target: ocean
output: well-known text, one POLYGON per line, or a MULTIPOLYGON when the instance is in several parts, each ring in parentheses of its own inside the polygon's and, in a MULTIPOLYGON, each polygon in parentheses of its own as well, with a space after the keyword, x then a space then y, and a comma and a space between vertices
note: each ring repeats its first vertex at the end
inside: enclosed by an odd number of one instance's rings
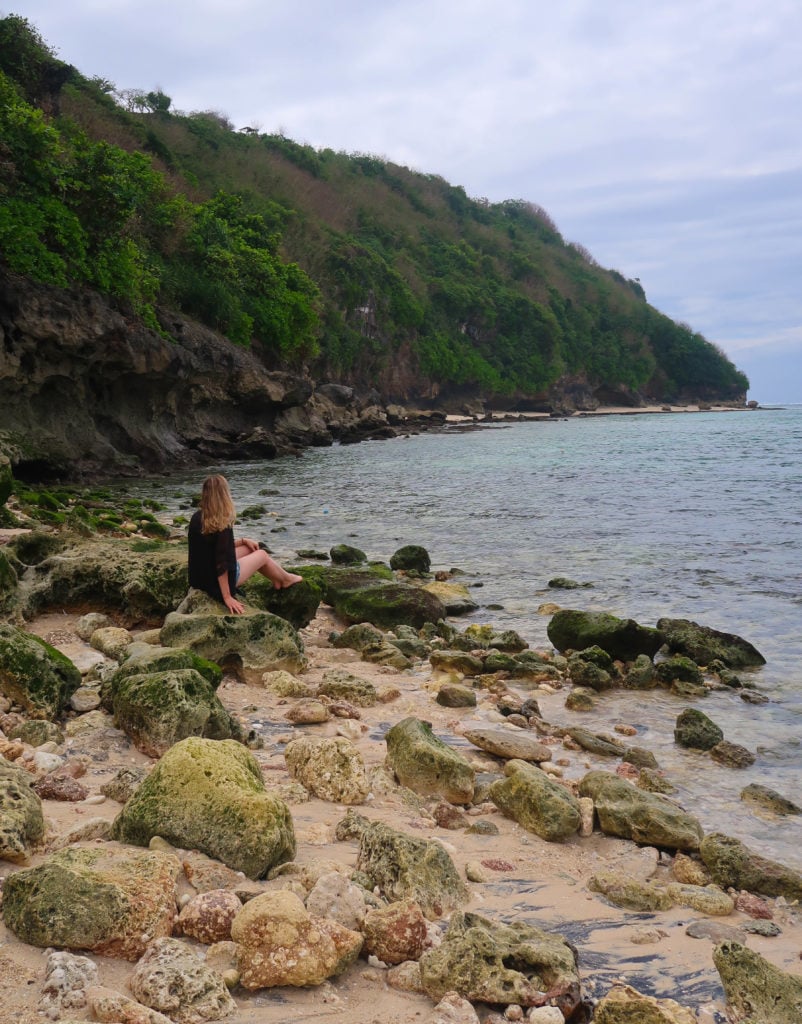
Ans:
POLYGON ((607 611, 652 626, 661 616, 681 617, 745 637, 765 655, 766 666, 741 675, 768 697, 768 704, 749 705, 733 690, 717 691, 691 702, 659 689, 645 692, 613 691, 601 696, 593 712, 566 711, 564 690, 539 701, 547 720, 609 732, 618 723, 636 726, 637 736, 627 742, 652 749, 683 805, 698 816, 706 832, 724 831, 765 854, 802 870, 802 817, 775 817, 740 800, 741 790, 751 782, 765 784, 800 805, 802 798, 802 406, 749 411, 608 415, 494 424, 307 451, 300 457, 211 467, 182 477, 125 486, 129 493, 156 498, 175 512, 183 511, 209 471, 227 475, 238 510, 263 505, 265 512, 238 524, 239 533, 262 539, 284 565, 298 562, 296 551, 348 543, 385 562, 402 544, 422 544, 430 552, 433 569, 460 569, 480 610, 452 621, 460 627, 479 621, 517 630, 534 648, 551 649, 545 632, 550 617, 537 611, 543 603, 607 611), (699 707, 723 729, 725 737, 757 754, 754 766, 738 770, 717 765, 708 755, 678 748, 672 740, 676 716, 687 706, 699 707), (561 575, 593 586, 571 591, 548 588, 548 580, 561 575))

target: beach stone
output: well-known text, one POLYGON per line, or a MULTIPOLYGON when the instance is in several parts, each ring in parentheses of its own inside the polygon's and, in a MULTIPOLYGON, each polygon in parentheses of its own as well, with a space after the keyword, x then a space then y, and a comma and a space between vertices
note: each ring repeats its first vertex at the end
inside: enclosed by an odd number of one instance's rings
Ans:
POLYGON ((95 630, 92 634, 89 641, 91 646, 106 656, 118 662, 122 660, 127 649, 133 641, 133 637, 128 630, 114 626, 107 626, 95 630))
POLYGON ((695 1012, 682 1006, 673 999, 658 999, 640 993, 629 985, 617 983, 610 990, 597 1004, 594 1011, 594 1024, 696 1024, 697 1018, 695 1012))
MULTIPOLYGON (((18 578, 17 573, 4 551, 0 548, 0 613, 7 613, 11 612, 16 601, 18 588, 18 578)), ((0 463, 0 476, 2 473, 2 467, 0 463)))
POLYGON ((87 1003, 95 1020, 112 1024, 173 1024, 171 1018, 150 1008, 123 994, 112 989, 97 984, 87 987, 86 993, 87 1003))
POLYGON ((675 679, 670 686, 670 692, 675 696, 687 700, 695 700, 703 698, 707 696, 709 692, 708 688, 703 684, 698 684, 683 680, 675 679))
POLYGON ((93 633, 98 630, 114 626, 115 624, 111 618, 104 613, 96 612, 91 612, 81 616, 78 620, 75 626, 75 632, 81 640, 89 642, 93 633))
POLYGON ((763 1024, 791 1024, 802 1019, 802 978, 782 971, 757 953, 734 941, 725 941, 713 950, 713 962, 719 974, 725 993, 728 1008, 744 1018, 763 1024))
POLYGON ((480 1024, 480 1019, 471 1003, 454 992, 449 992, 440 1000, 426 1020, 426 1024, 480 1024))
POLYGON ((602 756, 622 757, 627 749, 624 744, 609 737, 601 736, 581 727, 569 727, 565 732, 580 748, 594 754, 602 756))
POLYGON ((81 673, 68 658, 41 639, 9 624, 0 624, 0 693, 21 707, 32 718, 57 719, 68 705, 71 696, 81 684, 81 673))
POLYGON ((391 902, 408 898, 414 899, 428 918, 435 919, 443 916, 466 901, 468 893, 450 856, 439 842, 420 839, 398 831, 381 822, 371 822, 350 810, 347 816, 337 824, 337 839, 358 838, 359 850, 356 867, 368 877, 371 887, 377 887, 384 898, 391 902))
POLYGON ((609 772, 591 771, 579 782, 578 790, 579 796, 588 796, 593 799, 601 830, 606 834, 631 839, 638 843, 683 850, 698 850, 704 833, 697 819, 679 808, 665 797, 640 790, 609 772))
POLYGON ((169 749, 127 802, 111 826, 114 839, 136 845, 147 845, 154 836, 161 836, 178 847, 203 852, 253 879, 263 877, 271 867, 295 857, 295 839, 291 816, 285 803, 266 791, 259 764, 248 749, 233 740, 215 741, 192 737, 179 742, 169 749))
POLYGON ((243 729, 223 706, 212 685, 194 668, 183 668, 151 673, 146 675, 125 675, 116 681, 113 688, 113 709, 115 725, 125 733, 139 750, 151 757, 158 758, 177 742, 191 736, 203 737, 214 740, 243 739, 243 729))
POLYGON ((640 770, 636 784, 638 788, 651 792, 667 795, 675 792, 676 787, 662 776, 659 772, 646 766, 640 770))
POLYGON ((340 736, 327 738, 302 735, 290 740, 285 749, 285 760, 291 777, 298 780, 313 794, 324 800, 349 805, 364 803, 370 791, 370 785, 361 754, 347 738, 340 736))
POLYGON ((670 686, 678 682, 702 686, 704 677, 698 665, 688 657, 678 654, 666 658, 654 665, 654 676, 658 683, 664 686, 670 686))
POLYGON ((710 874, 705 865, 695 858, 678 851, 674 856, 671 867, 672 876, 678 883, 696 886, 706 886, 711 882, 710 874))
POLYGON ((755 919, 763 919, 770 920, 774 917, 772 910, 767 901, 753 894, 743 891, 736 896, 735 905, 736 909, 755 919))
POLYGON ((651 689, 656 686, 655 669, 654 663, 651 657, 645 654, 640 654, 629 666, 623 678, 623 688, 641 690, 651 689))
POLYGON ((365 552, 353 546, 345 544, 339 544, 332 547, 328 553, 333 564, 342 565, 351 565, 365 563, 369 560, 365 552))
MULTIPOLYGON (((321 601, 321 591, 314 583, 304 580, 286 588, 275 588, 272 581, 258 573, 246 581, 241 588, 247 603, 258 610, 270 613, 288 622, 297 630, 304 628, 314 619, 321 601)), ((289 571, 297 572, 296 568, 290 567, 289 571)))
POLYGON ((657 760, 654 754, 650 751, 644 748, 638 747, 627 747, 625 752, 622 755, 622 761, 640 768, 648 768, 655 770, 659 768, 657 760))
POLYGON ((364 932, 363 925, 366 914, 366 894, 364 890, 349 879, 346 875, 339 871, 331 871, 321 875, 314 884, 305 901, 307 911, 314 917, 330 918, 346 928, 364 932))
POLYGON ((311 695, 309 686, 285 670, 276 670, 262 674, 261 685, 267 690, 279 697, 303 697, 311 695))
POLYGON ((746 703, 753 705, 762 705, 769 702, 769 698, 764 694, 752 689, 744 689, 739 694, 740 699, 746 703))
POLYGON ((553 750, 528 733, 516 728, 501 726, 478 726, 462 731, 462 736, 475 746, 501 758, 538 762, 549 761, 553 754, 553 750))
POLYGON ((370 707, 375 706, 379 698, 376 688, 372 683, 341 669, 331 669, 324 672, 323 680, 318 687, 318 695, 326 696, 334 700, 343 700, 360 707, 370 707))
POLYGON ((577 799, 561 784, 553 781, 541 770, 524 761, 512 760, 505 767, 506 777, 491 784, 488 795, 491 801, 506 815, 512 818, 528 831, 532 832, 547 841, 558 842, 576 833, 580 828, 582 821, 581 809, 577 799))
POLYGON ((177 919, 177 934, 183 934, 207 945, 231 939, 231 925, 236 915, 242 907, 242 903, 236 894, 226 889, 218 889, 199 893, 190 899, 182 908, 177 919))
POLYGON ((564 589, 571 590, 575 589, 592 588, 593 584, 588 582, 584 583, 579 582, 567 577, 560 576, 552 578, 548 581, 547 586, 553 589, 564 589))
POLYGON ((388 987, 398 991, 403 991, 423 994, 419 964, 415 961, 408 961, 390 968, 385 975, 388 987))
POLYGON ((407 717, 391 727, 385 735, 387 750, 387 762, 400 784, 421 795, 435 795, 455 804, 468 804, 473 800, 475 775, 474 769, 463 755, 435 736, 429 723, 413 717, 407 717))
POLYGON ((419 905, 412 899, 403 899, 385 906, 368 910, 362 929, 365 939, 364 952, 375 956, 384 963, 395 965, 411 960, 419 959, 427 943, 428 932, 426 919, 419 905))
POLYGON ((124 766, 118 770, 112 778, 100 787, 100 793, 122 804, 126 802, 148 773, 147 769, 141 766, 124 766))
POLYGON ((743 746, 726 740, 722 740, 710 749, 710 754, 713 760, 728 767, 737 768, 744 768, 754 764, 756 758, 754 754, 743 746))
POLYGON ((101 707, 101 698, 99 688, 92 686, 80 686, 72 695, 70 699, 70 708, 79 714, 83 714, 101 707))
POLYGON ((526 1019, 530 1024, 564 1024, 564 1018, 562 1012, 558 1007, 548 1006, 534 1007, 529 1010, 526 1019))
POLYGON ((782 930, 775 922, 767 920, 753 920, 742 924, 742 930, 748 934, 753 934, 769 938, 776 937, 782 934, 782 930))
POLYGON ((441 601, 448 615, 455 616, 469 613, 476 610, 479 606, 473 598, 465 585, 452 582, 434 581, 424 585, 423 589, 441 601))
POLYGON ((768 787, 754 783, 746 786, 741 792, 740 797, 744 801, 771 811, 779 815, 802 815, 802 808, 768 787))
POLYGON ((495 923, 475 913, 454 912, 440 946, 423 952, 419 960, 422 986, 430 999, 437 1000, 452 991, 471 1001, 505 1005, 514 1004, 524 1007, 542 1005, 548 1000, 556 1003, 566 1019, 570 1018, 580 999, 580 985, 575 954, 562 937, 520 922, 509 925, 495 923))
POLYGON ((632 619, 621 619, 608 613, 563 609, 553 616, 547 627, 548 638, 557 650, 563 652, 568 650, 579 651, 597 645, 614 659, 624 661, 632 661, 641 653, 652 657, 663 644, 664 638, 658 630, 640 625, 632 619))
MULTIPOLYGON (((467 676, 479 676, 485 671, 485 664, 482 659, 468 652, 453 650, 433 650, 429 656, 429 661, 433 668, 438 671, 467 676)), ((488 671, 495 671, 491 667, 488 671)))
MULTIPOLYGON (((412 667, 412 660, 401 651, 399 645, 405 642, 384 641, 380 644, 370 647, 366 647, 362 652, 362 660, 372 664, 385 665, 402 670, 412 667)), ((421 656, 425 656, 425 650, 421 656)))
POLYGON ((291 706, 285 714, 285 719, 295 725, 319 724, 329 721, 331 717, 331 711, 327 705, 316 699, 302 699, 291 706))
POLYGON ((640 912, 667 911, 673 904, 673 900, 667 891, 648 881, 641 881, 623 873, 608 871, 595 874, 589 879, 588 884, 590 891, 599 893, 615 906, 640 912))
POLYGON ((723 732, 707 715, 695 708, 685 708, 676 719, 674 737, 676 743, 684 748, 702 750, 709 750, 723 739, 723 732))
POLYGON ((589 711, 593 710, 597 702, 595 690, 584 687, 575 686, 568 694, 565 701, 565 706, 568 710, 577 711, 589 711))
POLYGON ((6 730, 6 736, 10 739, 19 739, 33 747, 39 747, 51 742, 60 745, 64 742, 64 735, 61 729, 55 723, 40 719, 27 719, 6 730))
POLYGON ((755 853, 739 840, 721 833, 712 833, 704 837, 699 852, 714 881, 723 888, 745 889, 750 892, 770 896, 782 896, 789 900, 802 900, 802 873, 755 853))
POLYGON ((110 822, 101 817, 92 817, 75 825, 48 841, 48 851, 53 852, 63 849, 75 844, 95 840, 101 840, 105 842, 109 840, 110 822))
POLYGON ((428 551, 420 545, 406 545, 396 550, 390 558, 390 567, 394 570, 414 571, 422 574, 429 573, 431 566, 431 561, 428 551))
POLYGON ((710 916, 727 916, 735 910, 735 903, 732 897, 717 886, 713 885, 704 886, 674 882, 667 885, 667 891, 674 905, 685 907, 710 916))
POLYGON ((290 672, 304 671, 308 664, 300 636, 289 622, 271 613, 248 609, 241 615, 230 615, 225 606, 199 591, 193 590, 177 610, 168 614, 160 633, 160 642, 163 646, 185 648, 217 664, 226 671, 230 671, 244 682, 258 685, 265 671, 284 669, 290 672))
POLYGON ((176 879, 181 867, 175 857, 157 852, 102 846, 98 847, 72 847, 52 853, 38 866, 13 873, 6 879, 3 890, 3 917, 6 925, 21 941, 43 948, 52 946, 84 950, 101 955, 130 960, 137 960, 153 938, 171 934, 175 918, 176 879))
POLYGON ((692 921, 685 929, 685 934, 692 938, 699 939, 707 939, 714 943, 732 940, 740 942, 745 941, 745 933, 740 929, 720 922, 705 919, 692 921))
POLYGON ((343 972, 358 956, 363 943, 363 936, 330 919, 312 917, 297 896, 287 890, 277 890, 256 897, 245 905, 235 919, 232 928, 232 938, 237 946, 237 959, 241 985, 248 989, 288 986, 302 987, 316 985, 343 972))
POLYGON ((17 767, 0 758, 0 859, 18 864, 26 863, 34 846, 44 838, 45 828, 41 799, 33 789, 34 778, 24 769, 17 767))
POLYGON ((661 632, 670 651, 688 657, 698 665, 708 665, 715 660, 722 662, 727 668, 736 669, 762 666, 766 660, 753 645, 737 635, 718 631, 687 619, 661 618, 657 624, 657 629, 661 632))
POLYGON ((89 796, 89 790, 70 773, 68 767, 63 765, 47 773, 34 783, 34 791, 42 800, 52 800, 68 802, 76 802, 84 800, 89 796))
POLYGON ((573 653, 568 657, 568 670, 571 681, 576 685, 583 686, 599 692, 610 689, 616 685, 616 671, 611 656, 600 647, 595 645, 573 653))
POLYGON ((51 951, 47 958, 45 970, 46 975, 37 1009, 42 1016, 51 1020, 62 1019, 71 1012, 87 1009, 87 988, 96 983, 98 975, 97 965, 89 958, 62 951, 51 951))
POLYGON ((445 683, 439 689, 436 698, 436 702, 443 707, 457 708, 464 707, 475 707, 477 704, 476 692, 469 687, 453 683, 445 683))
POLYGON ((236 1005, 221 977, 213 971, 181 940, 163 936, 152 942, 136 965, 128 981, 131 992, 139 1002, 167 1016, 176 1024, 201 1024, 208 1021, 222 1020, 236 1011, 236 1005))

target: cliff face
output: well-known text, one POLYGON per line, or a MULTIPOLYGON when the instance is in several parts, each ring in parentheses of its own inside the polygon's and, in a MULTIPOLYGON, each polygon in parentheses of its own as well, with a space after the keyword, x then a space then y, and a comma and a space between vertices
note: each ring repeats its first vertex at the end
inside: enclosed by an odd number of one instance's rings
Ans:
POLYGON ((128 318, 102 297, 85 289, 63 290, 0 272, 0 445, 12 459, 15 475, 22 479, 72 478, 111 472, 150 472, 176 465, 240 457, 271 457, 313 444, 330 444, 335 437, 347 438, 386 428, 386 420, 370 396, 360 401, 350 388, 328 394, 303 376, 267 371, 255 356, 202 326, 170 314, 161 323, 169 338, 146 328, 138 318, 128 318))

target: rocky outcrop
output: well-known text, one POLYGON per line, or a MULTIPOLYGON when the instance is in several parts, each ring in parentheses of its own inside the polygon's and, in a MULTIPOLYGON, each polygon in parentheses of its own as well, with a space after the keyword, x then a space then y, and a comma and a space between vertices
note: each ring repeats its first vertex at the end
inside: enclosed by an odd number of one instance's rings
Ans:
POLYGON ((581 651, 597 645, 612 658, 624 661, 632 661, 642 654, 653 656, 665 642, 662 634, 654 628, 643 626, 631 619, 621 619, 608 613, 565 609, 557 612, 549 622, 547 632, 549 639, 557 650, 563 652, 568 650, 581 651))
POLYGON ((721 661, 727 667, 733 669, 756 667, 765 664, 765 658, 750 642, 737 635, 719 631, 686 619, 661 618, 656 625, 664 636, 670 651, 687 657, 700 665, 706 665, 715 660, 721 661))
POLYGON ((236 1005, 220 975, 206 966, 200 957, 184 943, 171 937, 161 937, 151 943, 135 967, 129 983, 132 993, 140 1003, 167 1016, 176 1024, 199 1024, 223 1019, 236 1011, 236 1005))
POLYGON ((795 975, 782 971, 755 952, 734 941, 726 941, 715 948, 713 955, 714 963, 719 973, 726 996, 728 1008, 736 1013, 738 1020, 748 1019, 763 1024, 791 1024, 802 1019, 802 979, 795 975))

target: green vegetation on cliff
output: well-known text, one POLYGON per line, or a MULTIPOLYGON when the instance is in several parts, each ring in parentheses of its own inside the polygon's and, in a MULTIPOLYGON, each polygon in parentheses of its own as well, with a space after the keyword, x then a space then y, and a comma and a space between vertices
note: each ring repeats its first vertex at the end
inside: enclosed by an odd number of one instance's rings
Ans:
POLYGON ((378 387, 388 399, 467 393, 538 400, 557 382, 581 381, 601 397, 631 393, 664 400, 686 397, 733 399, 744 395, 749 382, 713 344, 649 306, 639 283, 598 265, 580 245, 566 244, 544 210, 520 199, 495 204, 469 198, 463 188, 375 157, 314 149, 286 138, 232 126, 219 112, 176 113, 162 91, 116 93, 111 83, 88 79, 57 59, 26 20, 13 15, 0 21, 0 259, 11 270, 57 285, 85 284, 115 296, 155 328, 170 333, 161 310, 178 309, 227 335, 235 343, 253 345, 269 367, 308 368, 315 376, 378 387))

